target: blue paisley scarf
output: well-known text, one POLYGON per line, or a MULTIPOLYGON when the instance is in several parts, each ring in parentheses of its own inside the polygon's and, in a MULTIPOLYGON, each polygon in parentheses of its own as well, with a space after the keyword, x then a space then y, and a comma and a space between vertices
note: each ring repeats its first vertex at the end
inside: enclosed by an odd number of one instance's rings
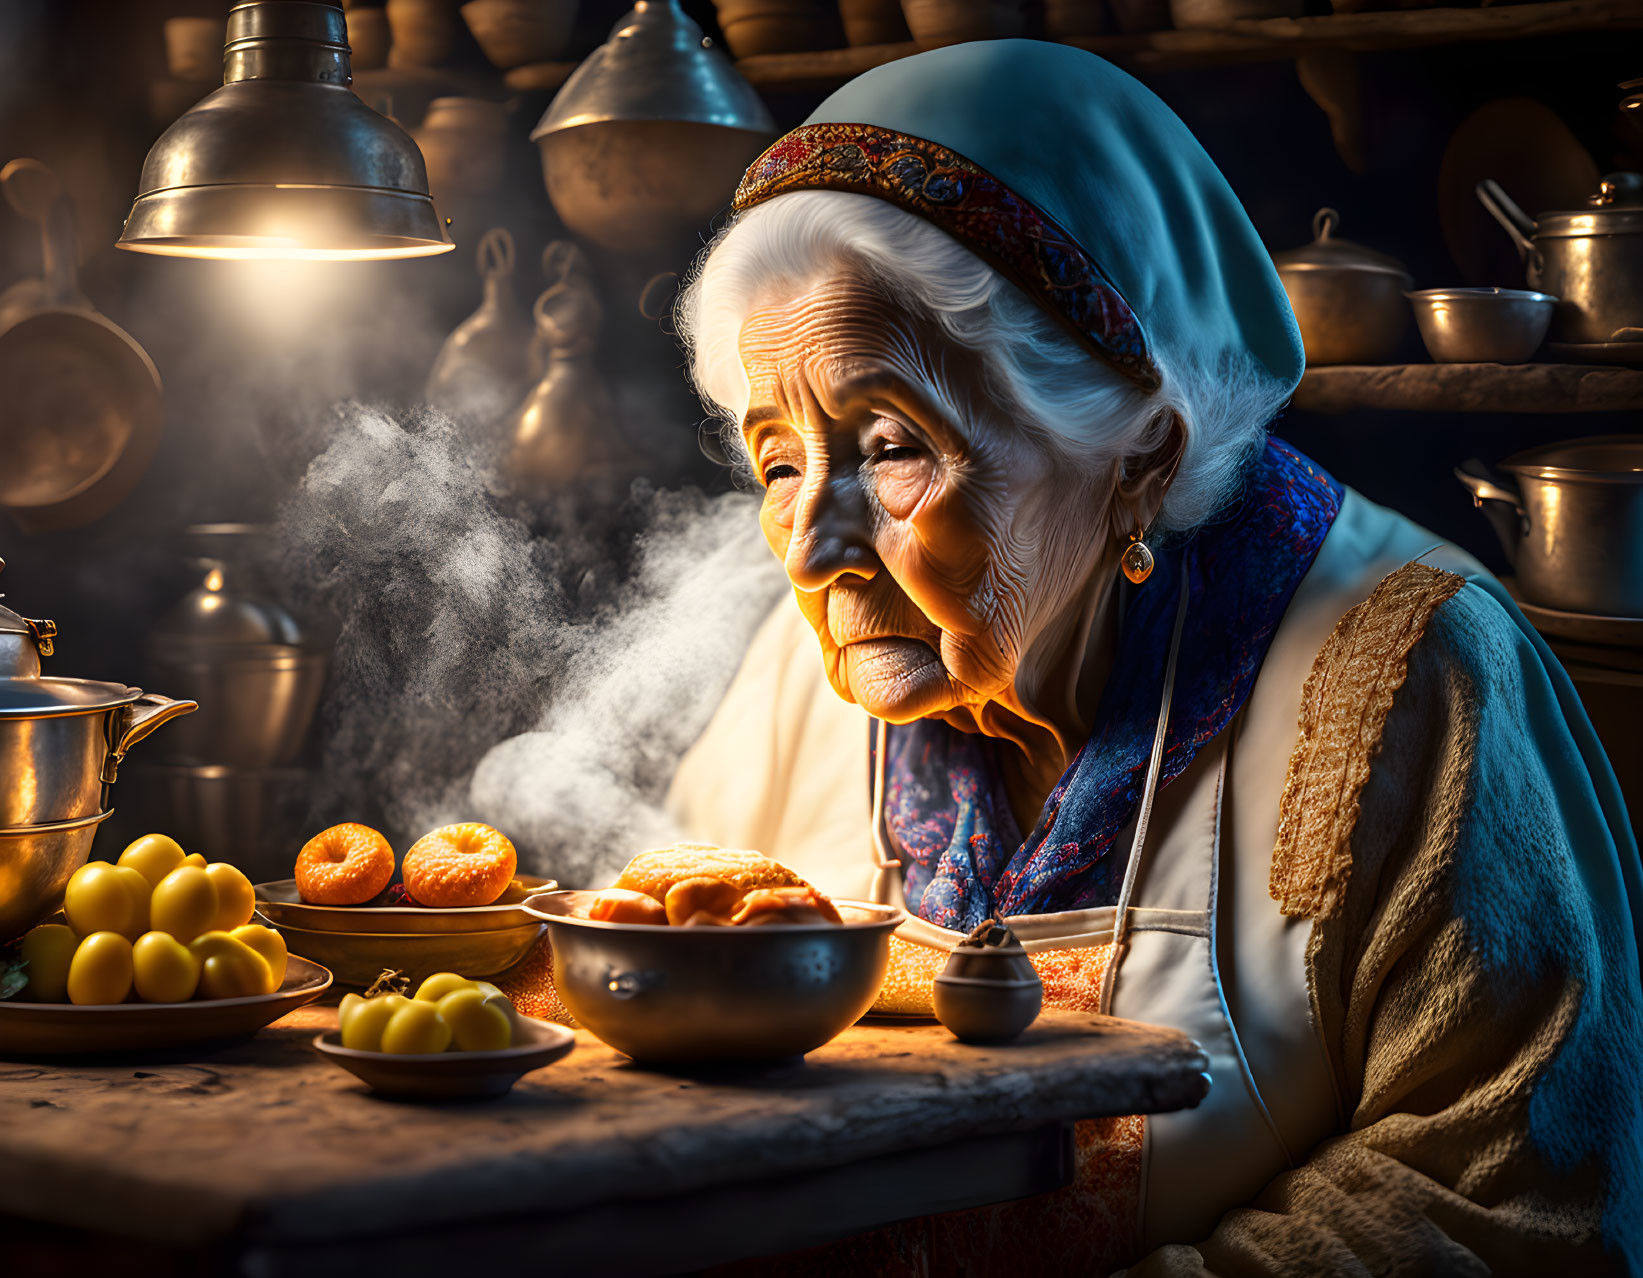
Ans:
POLYGON ((1052 791, 1035 829, 1023 839, 1004 793, 992 741, 930 719, 888 729, 885 800, 888 834, 904 865, 906 899, 916 915, 941 926, 967 932, 991 915, 1044 914, 1114 903, 1123 876, 1124 858, 1109 853, 1134 814, 1150 757, 1183 574, 1187 575, 1189 599, 1159 785, 1168 785, 1235 716, 1249 695, 1275 630, 1339 511, 1343 489, 1327 473, 1277 438, 1268 440, 1237 505, 1179 545, 1158 552, 1155 572, 1129 599, 1113 668, 1124 676, 1108 680, 1090 737, 1052 791))

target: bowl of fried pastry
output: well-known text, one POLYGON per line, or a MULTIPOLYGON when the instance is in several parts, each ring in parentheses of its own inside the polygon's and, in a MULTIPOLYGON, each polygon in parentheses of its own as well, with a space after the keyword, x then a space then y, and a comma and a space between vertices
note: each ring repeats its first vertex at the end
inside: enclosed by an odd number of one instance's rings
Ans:
POLYGON ((787 867, 755 852, 680 843, 636 855, 608 889, 534 894, 523 906, 548 924, 555 988, 577 1022, 607 1044, 640 1062, 673 1063, 777 1061, 800 1056, 826 1043, 870 1010, 886 973, 890 936, 905 915, 892 906, 830 899, 787 867))

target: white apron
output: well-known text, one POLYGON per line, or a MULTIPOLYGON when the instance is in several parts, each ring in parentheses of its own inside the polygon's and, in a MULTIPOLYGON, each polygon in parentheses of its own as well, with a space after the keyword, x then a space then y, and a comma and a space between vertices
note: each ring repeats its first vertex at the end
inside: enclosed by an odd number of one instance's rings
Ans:
MULTIPOLYGON (((1204 1239, 1225 1211, 1244 1203, 1346 1121, 1314 1020, 1304 958, 1311 921, 1283 916, 1267 891, 1279 800, 1296 737, 1302 689, 1316 655, 1343 613, 1364 600, 1385 576, 1413 558, 1468 575, 1482 572, 1476 562, 1403 518, 1347 491, 1341 511, 1274 636, 1248 701, 1235 719, 1174 781, 1156 793, 1139 857, 1131 857, 1123 946, 1095 1005, 1116 1015, 1177 1027, 1193 1036, 1210 1056, 1211 1088, 1198 1108, 1146 1120, 1140 1231, 1142 1247, 1204 1239)), ((691 837, 765 851, 835 896, 901 903, 901 875, 863 834, 877 830, 883 814, 868 771, 869 721, 859 708, 840 702, 825 682, 812 631, 789 603, 766 624, 709 728, 682 763, 669 796, 670 808, 691 837), (863 831, 863 810, 873 811, 873 824, 863 831)), ((1037 962, 1112 946, 1118 906, 1006 919, 1037 962)), ((899 934, 909 942, 947 948, 958 935, 912 918, 899 934)), ((1113 855, 1133 841, 1134 828, 1120 836, 1113 855)))

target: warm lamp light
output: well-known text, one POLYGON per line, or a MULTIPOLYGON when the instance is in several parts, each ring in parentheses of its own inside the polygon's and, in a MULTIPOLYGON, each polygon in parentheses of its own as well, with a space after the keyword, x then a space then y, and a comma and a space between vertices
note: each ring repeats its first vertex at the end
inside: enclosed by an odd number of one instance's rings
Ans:
POLYGON ((143 166, 140 188, 117 247, 152 254, 220 259, 363 260, 426 256, 454 248, 432 202, 422 155, 409 135, 354 95, 341 0, 242 0, 230 10, 224 54, 224 84, 178 118, 153 146, 143 166))

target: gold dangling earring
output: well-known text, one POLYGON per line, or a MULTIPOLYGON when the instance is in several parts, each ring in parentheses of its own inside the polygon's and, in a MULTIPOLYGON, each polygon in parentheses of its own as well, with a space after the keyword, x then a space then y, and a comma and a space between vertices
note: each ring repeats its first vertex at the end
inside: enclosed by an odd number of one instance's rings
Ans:
POLYGON ((1135 531, 1130 534, 1130 542, 1121 555, 1121 568, 1124 575, 1132 584, 1139 585, 1146 581, 1153 571, 1155 564, 1154 556, 1144 539, 1145 531, 1139 524, 1135 531))

